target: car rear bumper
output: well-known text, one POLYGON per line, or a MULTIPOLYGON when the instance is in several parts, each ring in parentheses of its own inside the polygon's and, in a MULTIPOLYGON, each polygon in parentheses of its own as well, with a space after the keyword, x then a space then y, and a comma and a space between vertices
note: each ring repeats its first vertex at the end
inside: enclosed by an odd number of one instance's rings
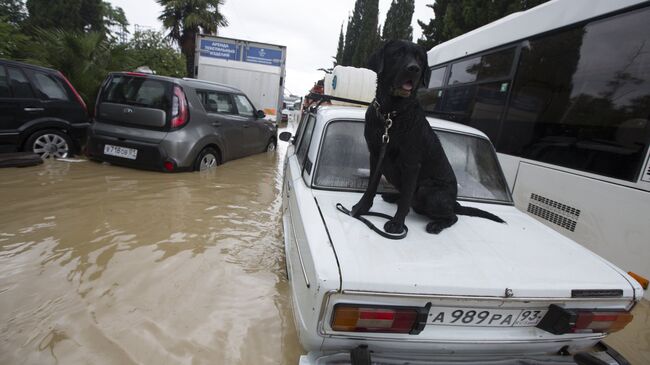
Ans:
POLYGON ((419 355, 408 352, 401 353, 371 352, 366 348, 360 346, 350 351, 327 352, 311 352, 300 357, 298 365, 326 365, 330 364, 343 365, 349 364, 354 365, 379 364, 392 365, 416 364, 421 365, 442 365, 446 364, 453 365, 516 365, 567 364, 594 365, 598 364, 617 365, 629 365, 628 361, 615 350, 601 342, 588 351, 573 353, 563 352, 565 353, 538 355, 487 355, 483 354, 469 355, 442 355, 438 356, 426 355, 419 355))
POLYGON ((169 155, 160 143, 154 143, 146 142, 95 134, 91 131, 88 135, 88 140, 86 150, 88 157, 92 159, 108 162, 113 164, 142 169, 158 171, 170 171, 165 168, 165 162, 172 162, 174 172, 187 171, 191 170, 191 166, 180 166, 178 161, 169 155), (130 159, 108 155, 104 153, 106 144, 121 147, 134 149, 138 150, 136 159, 130 159))

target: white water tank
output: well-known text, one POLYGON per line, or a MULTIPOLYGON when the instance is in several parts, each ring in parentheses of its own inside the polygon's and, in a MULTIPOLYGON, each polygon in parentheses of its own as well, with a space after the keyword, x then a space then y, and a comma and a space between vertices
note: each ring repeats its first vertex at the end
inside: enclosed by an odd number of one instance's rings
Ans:
MULTIPOLYGON (((326 75, 324 83, 324 91, 326 95, 366 102, 370 102, 374 99, 376 90, 376 73, 370 69, 341 66, 336 66, 330 75, 326 75)), ((336 101, 332 101, 332 104, 365 107, 361 105, 341 102, 336 101)))

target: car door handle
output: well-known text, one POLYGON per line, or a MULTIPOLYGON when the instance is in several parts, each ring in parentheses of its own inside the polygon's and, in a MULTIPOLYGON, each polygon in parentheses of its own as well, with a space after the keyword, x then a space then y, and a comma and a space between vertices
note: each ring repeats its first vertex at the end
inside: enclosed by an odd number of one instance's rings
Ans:
POLYGON ((222 125, 222 123, 220 122, 214 122, 213 121, 212 126, 217 127, 223 126, 222 125))
POLYGON ((44 108, 38 107, 28 107, 24 108, 24 111, 29 112, 37 112, 44 111, 44 108))

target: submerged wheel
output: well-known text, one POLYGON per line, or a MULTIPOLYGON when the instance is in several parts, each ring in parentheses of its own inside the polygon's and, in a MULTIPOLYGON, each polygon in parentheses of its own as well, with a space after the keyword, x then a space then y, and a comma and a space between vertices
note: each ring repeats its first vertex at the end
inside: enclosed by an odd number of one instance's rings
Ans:
POLYGON ((194 167, 194 171, 204 171, 209 169, 214 168, 219 165, 219 153, 215 149, 211 147, 207 147, 200 152, 195 162, 194 167))
POLYGON ((267 152, 273 152, 276 150, 277 144, 274 138, 271 138, 268 143, 265 150, 267 152))
POLYGON ((40 155, 42 159, 53 158, 66 158, 72 156, 71 149, 72 143, 70 137, 64 132, 57 130, 42 130, 31 135, 26 142, 25 149, 40 155))

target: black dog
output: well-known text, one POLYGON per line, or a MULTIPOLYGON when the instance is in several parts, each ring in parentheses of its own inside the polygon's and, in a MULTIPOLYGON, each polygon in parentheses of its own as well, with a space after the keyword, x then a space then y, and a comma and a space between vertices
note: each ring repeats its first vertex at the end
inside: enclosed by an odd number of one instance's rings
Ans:
POLYGON ((378 187, 379 177, 373 179, 380 153, 387 119, 392 119, 392 126, 389 131, 389 140, 379 172, 398 190, 400 194, 382 194, 385 201, 398 203, 397 213, 384 226, 385 231, 391 233, 403 232, 405 219, 411 207, 418 213, 429 217, 432 221, 426 225, 427 232, 436 234, 453 225, 458 219, 456 214, 481 217, 503 223, 499 217, 476 208, 464 207, 457 203, 457 183, 455 175, 438 138, 427 121, 423 110, 416 99, 417 88, 427 80, 428 64, 426 54, 420 46, 406 41, 390 41, 370 58, 368 67, 378 73, 376 100, 368 107, 365 117, 365 127, 364 134, 370 154, 370 183, 359 202, 352 208, 351 215, 357 217, 367 213, 371 207, 378 187))

